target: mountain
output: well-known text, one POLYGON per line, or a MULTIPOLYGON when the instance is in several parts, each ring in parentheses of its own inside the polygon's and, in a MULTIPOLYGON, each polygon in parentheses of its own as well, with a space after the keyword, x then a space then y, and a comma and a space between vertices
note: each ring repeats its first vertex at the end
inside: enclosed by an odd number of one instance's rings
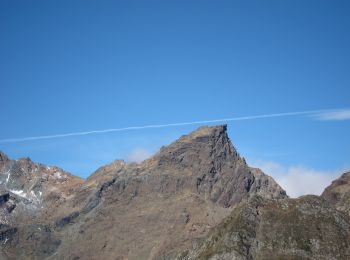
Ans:
POLYGON ((250 168, 232 145, 227 134, 227 126, 201 127, 162 149, 151 158, 139 164, 129 164, 119 160, 100 168, 84 181, 56 167, 49 167, 32 162, 28 159, 11 160, 1 152, 0 161, 0 187, 2 191, 0 199, 1 214, 0 238, 1 248, 0 259, 172 259, 181 251, 190 250, 192 240, 206 237, 209 231, 231 214, 239 204, 249 201, 256 196, 268 199, 278 200, 287 198, 285 191, 271 178, 258 169, 250 168))
POLYGON ((285 192, 274 180, 259 169, 250 167, 233 146, 227 134, 227 126, 202 127, 165 147, 152 157, 138 164, 116 160, 98 169, 85 181, 57 167, 51 167, 35 163, 28 158, 12 160, 0 151, 0 259, 45 259, 49 260, 68 259, 131 259, 179 259, 183 260, 198 259, 237 259, 241 260, 274 259, 350 259, 350 172, 345 173, 326 188, 321 196, 308 195, 295 199, 288 198, 285 192))

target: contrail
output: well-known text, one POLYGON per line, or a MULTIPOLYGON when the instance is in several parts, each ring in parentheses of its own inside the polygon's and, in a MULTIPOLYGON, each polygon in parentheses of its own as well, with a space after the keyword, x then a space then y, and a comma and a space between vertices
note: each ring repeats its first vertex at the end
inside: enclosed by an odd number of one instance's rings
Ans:
POLYGON ((264 118, 285 117, 290 116, 313 115, 321 114, 322 113, 338 111, 338 109, 328 109, 326 110, 314 110, 294 112, 267 114, 258 115, 227 118, 209 120, 186 122, 175 123, 161 124, 148 125, 140 126, 134 126, 128 127, 99 130, 87 131, 70 133, 50 135, 39 136, 18 138, 2 139, 1 138, 0 143, 11 143, 28 141, 48 139, 62 138, 67 137, 76 136, 80 136, 93 134, 115 132, 133 130, 145 129, 150 128, 159 128, 180 126, 191 125, 196 125, 212 123, 225 122, 238 121, 260 119, 264 118))

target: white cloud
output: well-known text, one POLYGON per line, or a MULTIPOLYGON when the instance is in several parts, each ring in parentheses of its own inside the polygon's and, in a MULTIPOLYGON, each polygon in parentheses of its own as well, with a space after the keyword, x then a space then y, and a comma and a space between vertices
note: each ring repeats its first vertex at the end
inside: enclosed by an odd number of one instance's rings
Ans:
POLYGON ((138 149, 134 149, 127 157, 127 161, 130 162, 134 162, 139 163, 152 156, 154 154, 149 151, 145 149, 141 148, 136 148, 138 149))
POLYGON ((325 121, 335 121, 350 120, 350 109, 341 109, 343 110, 338 110, 334 111, 324 112, 316 115, 316 119, 318 120, 325 121))
POLYGON ((338 177, 347 170, 321 171, 305 167, 306 166, 296 166, 286 167, 281 165, 275 162, 265 161, 255 161, 251 163, 252 166, 257 167, 261 169, 267 174, 273 177, 280 186, 285 189, 288 195, 293 198, 308 194, 320 195, 329 184, 338 177))

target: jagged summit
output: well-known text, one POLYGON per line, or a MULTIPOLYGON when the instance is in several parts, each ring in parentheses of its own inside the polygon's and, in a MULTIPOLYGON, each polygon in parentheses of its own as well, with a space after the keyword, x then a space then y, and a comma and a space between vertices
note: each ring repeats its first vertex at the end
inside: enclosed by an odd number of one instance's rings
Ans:
POLYGON ((220 126, 201 127, 191 133, 180 138, 168 146, 164 147, 153 157, 144 163, 147 169, 151 170, 160 174, 168 174, 173 178, 187 178, 183 186, 195 192, 202 194, 211 200, 227 207, 233 206, 239 202, 244 198, 249 197, 251 193, 263 193, 269 196, 279 198, 286 197, 285 191, 271 178, 267 176, 263 173, 251 168, 246 164, 245 160, 241 158, 228 137, 226 125, 218 125, 220 126))
POLYGON ((203 137, 214 138, 222 135, 227 137, 227 125, 225 124, 226 125, 207 126, 203 126, 198 128, 189 134, 187 135, 182 136, 178 141, 189 140, 198 138, 203 137))
POLYGON ((173 148, 173 146, 188 143, 205 143, 209 145, 213 145, 217 142, 221 142, 221 144, 230 143, 230 141, 227 132, 227 125, 219 125, 217 126, 206 126, 200 127, 192 132, 186 135, 184 135, 174 142, 168 146, 164 147, 167 148, 173 148))
POLYGON ((199 171, 198 167, 201 167, 207 164, 212 164, 212 171, 215 171, 215 167, 221 168, 223 162, 231 162, 240 160, 239 156, 236 150, 233 146, 227 134, 227 125, 220 125, 218 126, 209 126, 201 127, 187 135, 182 136, 177 140, 169 145, 161 148, 159 152, 155 156, 148 160, 146 164, 159 168, 167 168, 171 167, 180 168, 187 170, 193 169, 199 171))

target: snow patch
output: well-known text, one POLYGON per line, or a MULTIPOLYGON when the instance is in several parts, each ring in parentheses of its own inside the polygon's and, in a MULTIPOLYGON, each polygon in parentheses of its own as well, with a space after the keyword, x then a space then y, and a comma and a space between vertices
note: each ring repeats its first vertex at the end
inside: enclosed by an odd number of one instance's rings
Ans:
POLYGON ((11 190, 9 191, 21 197, 27 198, 27 194, 22 190, 11 190))
POLYGON ((10 178, 11 173, 10 170, 6 173, 8 173, 7 180, 6 178, 6 182, 7 184, 10 178))

